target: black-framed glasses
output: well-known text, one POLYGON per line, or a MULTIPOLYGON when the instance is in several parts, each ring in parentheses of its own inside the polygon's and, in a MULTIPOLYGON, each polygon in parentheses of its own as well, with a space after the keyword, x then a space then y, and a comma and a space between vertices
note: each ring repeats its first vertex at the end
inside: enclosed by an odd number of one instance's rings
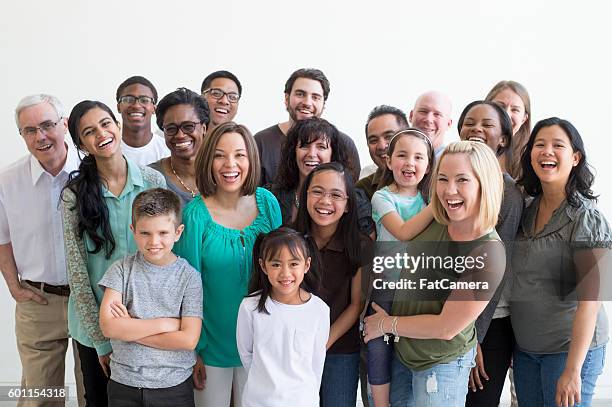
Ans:
POLYGON ((328 192, 322 189, 318 188, 314 188, 307 190, 307 193, 315 199, 319 200, 328 195, 332 201, 343 201, 348 199, 348 196, 338 191, 328 192))
POLYGON ((148 96, 140 95, 142 96, 126 95, 125 96, 121 96, 118 100, 118 102, 123 104, 130 105, 135 104, 137 101, 140 105, 144 106, 147 106, 151 104, 154 104, 154 99, 148 96))
POLYGON ((212 98, 219 100, 223 98, 223 96, 227 96, 228 101, 232 103, 236 103, 239 101, 240 97, 239 93, 233 92, 225 92, 221 89, 217 88, 211 88, 206 90, 202 93, 204 94, 208 93, 212 98))
POLYGON ((183 134, 190 135, 196 130, 197 125, 201 124, 203 122, 184 121, 179 124, 171 123, 163 127, 163 131, 166 136, 174 136, 178 134, 179 128, 183 134))
POLYGON ((45 134, 53 129, 62 121, 63 117, 59 117, 57 121, 54 122, 50 120, 45 121, 34 127, 26 127, 19 129, 20 135, 30 137, 35 136, 39 129, 41 133, 45 134))

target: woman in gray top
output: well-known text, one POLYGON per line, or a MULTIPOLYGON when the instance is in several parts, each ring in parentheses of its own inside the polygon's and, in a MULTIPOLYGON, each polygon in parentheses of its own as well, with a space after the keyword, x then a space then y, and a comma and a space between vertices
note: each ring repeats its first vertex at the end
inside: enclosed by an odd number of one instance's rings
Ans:
POLYGON ((594 177, 589 168, 582 138, 572 124, 559 118, 548 118, 536 124, 521 158, 523 175, 518 182, 533 199, 524 212, 513 254, 512 264, 514 280, 511 302, 511 317, 517 343, 514 359, 514 376, 519 405, 556 406, 590 405, 597 378, 602 373, 605 357, 605 344, 608 339, 607 317, 600 301, 599 272, 603 266, 601 258, 611 247, 611 230, 606 220, 596 207, 596 199, 591 189, 594 177))
POLYGON ((167 187, 178 195, 183 207, 198 194, 195 178, 195 159, 210 120, 208 104, 198 94, 186 88, 180 88, 163 97, 159 102, 156 109, 157 124, 164 133, 166 145, 171 152, 170 156, 150 164, 152 168, 162 173, 166 180, 167 187))

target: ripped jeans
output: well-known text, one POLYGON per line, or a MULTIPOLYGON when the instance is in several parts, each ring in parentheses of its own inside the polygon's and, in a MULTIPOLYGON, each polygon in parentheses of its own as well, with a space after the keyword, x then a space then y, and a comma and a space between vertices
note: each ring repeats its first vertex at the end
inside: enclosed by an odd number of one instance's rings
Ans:
POLYGON ((468 386, 469 375, 471 370, 475 365, 476 350, 474 348, 451 362, 436 365, 426 370, 418 371, 409 369, 399 361, 395 354, 393 358, 391 369, 391 380, 390 399, 391 407, 464 407, 468 386))

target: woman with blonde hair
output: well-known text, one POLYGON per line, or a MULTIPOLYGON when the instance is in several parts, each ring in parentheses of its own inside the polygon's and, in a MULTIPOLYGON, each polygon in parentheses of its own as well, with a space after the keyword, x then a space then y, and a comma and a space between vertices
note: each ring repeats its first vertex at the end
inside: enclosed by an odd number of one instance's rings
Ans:
POLYGON ((425 259, 424 250, 434 258, 449 259, 455 266, 449 267, 434 263, 430 268, 421 267, 415 270, 402 270, 399 282, 411 280, 421 289, 396 289, 391 316, 376 304, 372 306, 377 312, 365 319, 364 335, 366 342, 377 337, 390 334, 396 337, 395 354, 392 364, 390 401, 392 405, 464 406, 469 375, 474 362, 477 339, 475 321, 486 306, 503 275, 505 266, 505 251, 495 229, 503 195, 503 178, 497 159, 489 147, 479 142, 461 141, 450 144, 442 154, 433 174, 431 192, 431 203, 435 220, 413 240, 422 250, 407 249, 409 254, 417 253, 425 259), (460 262, 469 257, 481 262, 480 266, 462 267, 460 262), (476 283, 483 291, 466 289, 476 283))

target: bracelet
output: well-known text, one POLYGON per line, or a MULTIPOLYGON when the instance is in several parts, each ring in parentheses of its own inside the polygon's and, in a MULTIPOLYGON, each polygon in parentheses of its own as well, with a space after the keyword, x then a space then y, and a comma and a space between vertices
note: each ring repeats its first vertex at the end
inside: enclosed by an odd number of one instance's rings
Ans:
POLYGON ((399 317, 395 316, 392 321, 391 330, 392 334, 397 338, 399 338, 399 333, 398 335, 397 328, 398 318, 399 317))
POLYGON ((383 327, 384 323, 384 317, 380 319, 378 324, 378 328, 381 334, 381 336, 384 336, 385 334, 383 327))

